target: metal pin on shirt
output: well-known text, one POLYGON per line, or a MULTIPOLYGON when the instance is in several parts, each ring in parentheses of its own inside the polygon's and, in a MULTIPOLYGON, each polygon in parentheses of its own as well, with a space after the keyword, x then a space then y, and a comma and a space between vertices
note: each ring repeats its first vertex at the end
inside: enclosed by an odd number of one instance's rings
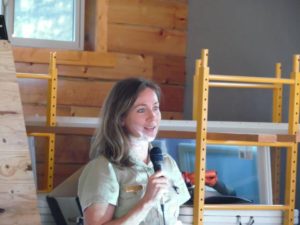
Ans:
POLYGON ((178 187, 174 185, 172 186, 176 193, 179 194, 179 187, 178 187))

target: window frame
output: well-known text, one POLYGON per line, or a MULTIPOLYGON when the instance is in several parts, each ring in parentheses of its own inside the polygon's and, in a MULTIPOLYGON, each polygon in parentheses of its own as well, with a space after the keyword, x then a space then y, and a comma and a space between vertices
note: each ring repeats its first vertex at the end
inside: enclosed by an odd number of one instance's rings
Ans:
POLYGON ((74 15, 75 29, 74 33, 75 35, 75 41, 65 41, 49 40, 41 39, 12 37, 14 26, 14 0, 10 0, 5 7, 5 12, 7 26, 8 36, 10 41, 12 45, 16 46, 25 47, 48 48, 64 49, 77 50, 83 50, 84 46, 84 12, 85 0, 75 0, 75 11, 74 15))

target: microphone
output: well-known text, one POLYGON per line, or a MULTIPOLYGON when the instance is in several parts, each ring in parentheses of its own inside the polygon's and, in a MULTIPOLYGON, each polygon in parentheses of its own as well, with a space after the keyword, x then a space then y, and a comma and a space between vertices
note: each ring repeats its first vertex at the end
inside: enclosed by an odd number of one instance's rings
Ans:
MULTIPOLYGON (((150 151, 150 159, 153 165, 154 169, 155 172, 163 170, 162 169, 163 159, 162 150, 158 147, 153 147, 150 151)), ((160 203, 163 216, 163 221, 164 225, 166 224, 165 220, 164 205, 164 200, 162 195, 161 203, 160 203)))
POLYGON ((158 147, 153 147, 150 151, 150 159, 153 165, 154 169, 155 172, 163 170, 162 169, 163 159, 162 150, 158 147))

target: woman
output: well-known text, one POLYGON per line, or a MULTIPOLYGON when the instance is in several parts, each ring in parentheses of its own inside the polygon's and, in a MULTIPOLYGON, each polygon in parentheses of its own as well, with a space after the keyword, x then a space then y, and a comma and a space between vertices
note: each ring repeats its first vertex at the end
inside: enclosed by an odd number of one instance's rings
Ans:
POLYGON ((149 158, 150 142, 154 140, 157 134, 161 117, 159 105, 160 95, 160 88, 153 82, 139 78, 129 78, 116 83, 106 100, 101 115, 101 124, 95 135, 95 139, 92 145, 90 155, 92 159, 85 167, 79 179, 78 195, 84 214, 85 225, 114 225, 118 224, 139 225, 143 224, 152 225, 176 224, 180 205, 187 201, 190 197, 180 172, 175 162, 168 154, 164 154, 162 171, 154 172, 153 165, 149 158), (163 214, 161 205, 162 201, 165 210, 163 214))

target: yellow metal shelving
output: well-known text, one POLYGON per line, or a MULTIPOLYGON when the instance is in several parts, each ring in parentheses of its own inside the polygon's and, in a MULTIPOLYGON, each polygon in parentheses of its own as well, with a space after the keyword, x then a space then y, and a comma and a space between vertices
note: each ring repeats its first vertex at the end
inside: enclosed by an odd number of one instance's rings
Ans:
MULTIPOLYGON (((27 78, 40 79, 44 79, 48 80, 48 92, 47 111, 46 115, 47 119, 46 122, 46 126, 51 127, 56 127, 56 118, 57 96, 57 83, 58 75, 56 63, 56 52, 50 52, 50 58, 49 65, 48 74, 39 74, 21 73, 17 73, 17 78, 27 78)), ((44 170, 44 174, 45 178, 44 180, 42 189, 39 189, 40 192, 49 192, 53 189, 54 167, 55 157, 54 159, 55 151, 55 133, 28 133, 28 136, 41 137, 46 137, 48 140, 48 150, 46 153, 44 170)))
POLYGON ((284 225, 294 225, 294 215, 296 184, 297 156, 297 139, 299 119, 300 88, 299 55, 295 55, 293 59, 293 69, 289 79, 285 79, 281 78, 281 65, 276 63, 275 78, 263 77, 236 76, 224 75, 215 75, 211 74, 208 66, 208 50, 204 49, 201 53, 201 59, 196 60, 196 64, 194 81, 193 119, 197 121, 196 148, 195 173, 196 178, 194 200, 194 225, 203 225, 204 209, 217 210, 217 209, 232 210, 240 209, 247 210, 280 210, 284 211, 284 225), (283 205, 278 205, 279 185, 279 179, 277 176, 273 182, 275 194, 274 205, 204 205, 206 150, 206 144, 246 145, 275 147, 272 158, 275 163, 275 176, 280 175, 280 148, 284 147, 287 149, 285 191, 285 201, 283 205), (282 117, 281 113, 282 109, 282 93, 283 85, 290 85, 288 131, 287 135, 289 137, 283 140, 278 137, 277 141, 267 142, 257 140, 241 141, 234 139, 230 140, 230 136, 226 141, 220 140, 209 139, 207 132, 208 108, 208 96, 210 87, 237 88, 260 88, 273 90, 273 115, 272 119, 274 123, 281 122, 282 117))

